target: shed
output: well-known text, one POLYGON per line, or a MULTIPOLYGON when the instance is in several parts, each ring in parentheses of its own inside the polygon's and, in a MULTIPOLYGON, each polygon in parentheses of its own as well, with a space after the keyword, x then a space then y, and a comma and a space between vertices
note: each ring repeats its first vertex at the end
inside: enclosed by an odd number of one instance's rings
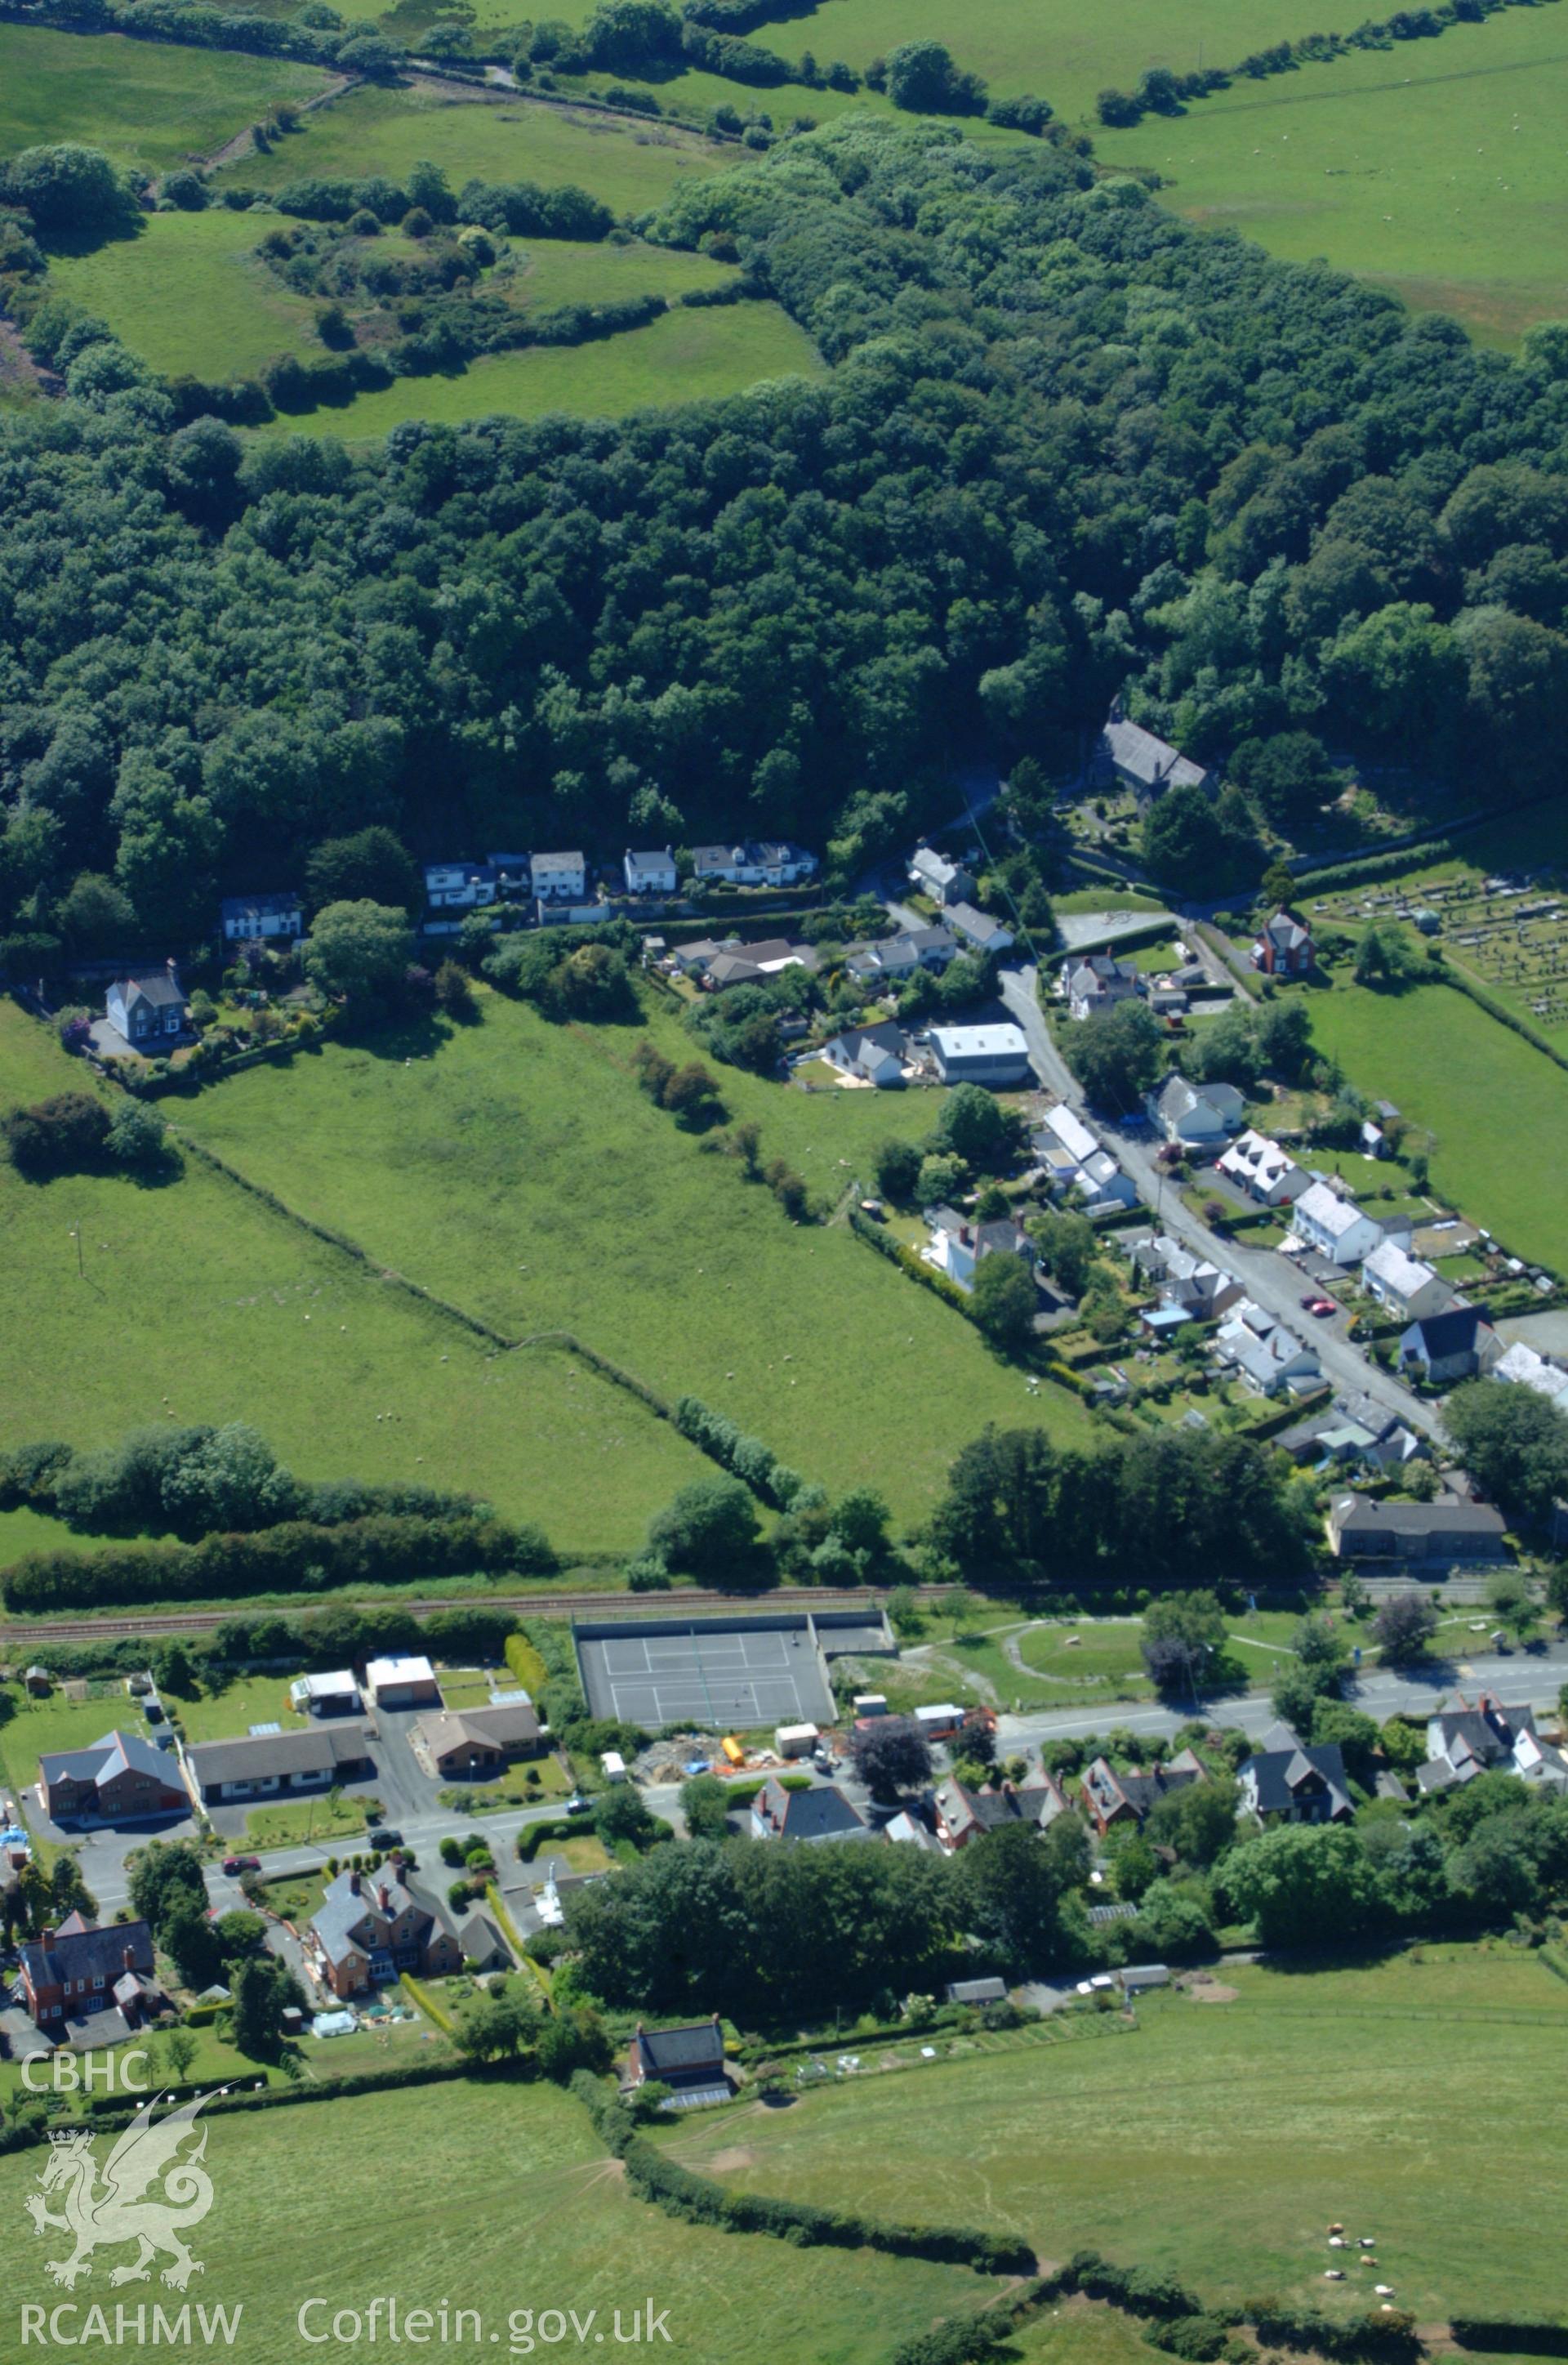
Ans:
POLYGON ((972 1979, 949 1982, 946 1990, 946 2000, 950 2004, 977 2005, 1007 2001, 1006 1982, 1000 1977, 986 1977, 972 1979))
POLYGON ((600 1768, 606 1781, 612 1784, 622 1783, 627 1777, 627 1770, 624 1759, 621 1753, 612 1750, 602 1753, 600 1758, 600 1768))
POLYGON ((779 1726, 775 1732, 775 1745, 778 1756, 788 1759, 810 1755, 819 1744, 820 1730, 813 1722, 779 1726))
POLYGON ((1125 1993, 1130 1995, 1163 1987, 1170 1982, 1170 1967, 1158 1964, 1124 1967, 1120 1974, 1120 1980, 1125 1993))

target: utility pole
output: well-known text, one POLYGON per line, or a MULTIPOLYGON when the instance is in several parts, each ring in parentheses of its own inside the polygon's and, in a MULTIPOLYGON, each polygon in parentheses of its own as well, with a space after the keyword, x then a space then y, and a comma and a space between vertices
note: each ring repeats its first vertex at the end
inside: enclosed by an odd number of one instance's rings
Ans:
POLYGON ((84 1268, 83 1261, 83 1250, 80 1222, 71 1227, 71 1236, 75 1241, 78 1260, 79 1278, 84 1279, 84 1268))

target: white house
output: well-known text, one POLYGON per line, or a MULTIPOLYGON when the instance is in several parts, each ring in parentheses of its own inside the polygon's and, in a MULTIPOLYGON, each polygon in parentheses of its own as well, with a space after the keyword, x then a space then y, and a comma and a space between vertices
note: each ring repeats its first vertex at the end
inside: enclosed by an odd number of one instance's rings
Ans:
POLYGON ((1279 1144, 1252 1128, 1246 1129, 1217 1160, 1218 1170, 1249 1198, 1271 1207, 1297 1198, 1307 1189, 1311 1178, 1279 1144))
POLYGON ((938 970, 946 967, 959 950, 953 934, 944 925, 932 925, 857 947, 846 956, 846 971, 861 982, 874 984, 907 979, 921 970, 938 970))
POLYGON ((424 865, 424 879, 427 900, 432 909, 461 910, 487 907, 496 901, 498 890, 498 875, 494 865, 443 860, 424 865))
POLYGON ((672 896, 678 890, 678 873, 672 849, 667 846, 662 850, 642 851, 626 850, 623 857, 623 871, 627 893, 635 896, 672 896))
POLYGON ((1037 1260, 1037 1251, 1016 1218, 1005 1217, 979 1225, 946 1207, 931 1213, 931 1239, 921 1252, 924 1259, 966 1292, 971 1288, 977 1265, 989 1254, 1005 1252, 1019 1256, 1033 1268, 1037 1260))
POLYGON ((949 860, 923 842, 910 862, 907 875, 912 885, 943 907, 961 902, 973 896, 977 883, 971 873, 949 860))
POLYGON ((1048 1112, 1032 1144, 1033 1153, 1058 1195, 1075 1189, 1081 1193, 1089 1214, 1137 1205, 1137 1191, 1132 1182, 1076 1113, 1064 1103, 1048 1112))
POLYGON ((1149 1095, 1146 1104, 1153 1125, 1171 1141, 1197 1148, 1224 1141, 1239 1128, 1245 1105, 1241 1093, 1225 1082, 1198 1085, 1179 1075, 1171 1076, 1159 1093, 1149 1095))
POLYGON ((1143 989, 1143 979, 1134 964, 1120 962, 1105 952, 1070 958, 1062 963, 1058 979, 1070 1018, 1080 1022, 1137 995, 1143 989))
POLYGON ((1293 1231, 1305 1243, 1343 1268, 1357 1265, 1385 1238, 1381 1223, 1320 1179, 1315 1180, 1295 1201, 1292 1217, 1293 1231))
POLYGON ((1568 1371, 1563 1370, 1521 1340, 1509 1346, 1492 1367, 1491 1376, 1498 1381, 1525 1386, 1551 1398, 1568 1410, 1568 1371))
POLYGON ((560 851, 534 855, 532 863, 532 893, 542 902, 582 903, 587 889, 585 857, 580 851, 560 851))
POLYGON ((1412 1257, 1398 1241, 1385 1237, 1363 1258, 1362 1282, 1369 1294, 1388 1311, 1406 1322, 1417 1321, 1439 1312, 1453 1302, 1457 1294, 1428 1263, 1412 1257))
POLYGON ((1321 1379, 1321 1365, 1315 1348, 1294 1334, 1271 1314, 1245 1299, 1221 1326, 1215 1338, 1215 1353, 1233 1367, 1247 1386, 1269 1397, 1284 1389, 1304 1393, 1321 1379))
POLYGON ((1022 1029, 1011 1023, 935 1027, 930 1032, 931 1048, 942 1082, 951 1084, 967 1082, 996 1087, 1022 1084, 1033 1079, 1027 1043, 1022 1029))
POLYGON ((187 1031, 188 1007, 178 981, 175 964, 172 958, 162 969, 136 973, 113 981, 106 993, 106 1014, 108 1021, 129 1046, 138 1049, 157 1048, 178 1039, 187 1031))
POLYGON ((788 841, 747 841, 740 844, 707 846, 693 849, 693 871, 697 879, 715 879, 735 885, 777 887, 794 884, 810 878, 818 867, 815 856, 788 841))
POLYGON ((849 1028, 823 1046, 821 1057, 845 1075, 883 1089, 899 1084, 909 1057, 907 1042, 901 1029, 890 1021, 871 1028, 849 1028))
POLYGON ((297 940, 302 934, 303 922, 302 902, 297 893, 286 891, 223 899, 220 907, 221 934, 225 942, 297 940))
POLYGON ((946 906, 946 924, 956 934, 982 953, 1002 952, 1011 947, 1015 939, 1013 932, 1002 923, 963 900, 946 906))

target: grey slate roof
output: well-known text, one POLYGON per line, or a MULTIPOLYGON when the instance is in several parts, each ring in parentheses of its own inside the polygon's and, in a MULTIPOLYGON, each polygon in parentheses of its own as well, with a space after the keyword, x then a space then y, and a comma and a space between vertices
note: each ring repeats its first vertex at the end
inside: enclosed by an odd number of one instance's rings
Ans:
POLYGON ((654 2031, 639 2028, 636 2034, 645 2065, 652 2076, 662 2077, 670 2072, 689 2073, 698 2069, 722 2069, 723 2042, 722 2031, 711 2021, 654 2031))
POLYGON ((99 1927, 85 1923, 78 1912, 62 1923, 50 1943, 30 1942, 20 1948, 24 1969, 35 1989, 63 1985, 67 1981, 101 1979, 109 1990, 126 1972, 125 1953, 129 1948, 133 1956, 132 1969, 150 1978, 155 1967, 151 1932, 144 1920, 99 1927))
POLYGON ((785 1790, 777 1780, 769 1780, 756 1800, 757 1809, 774 1827, 777 1838, 811 1844, 849 1837, 869 1837, 871 1831, 855 1807, 834 1785, 818 1785, 804 1790, 785 1790))
POLYGON ((200 1786, 304 1773, 330 1773, 339 1766, 369 1757, 368 1727, 362 1721, 341 1721, 278 1733, 195 1744, 187 1749, 186 1755, 200 1786))
POLYGON ((1244 1779, 1250 1774, 1256 1788, 1258 1811, 1262 1814, 1287 1812, 1296 1800, 1299 1788, 1316 1774, 1327 1788, 1331 1813, 1336 1816, 1350 1812, 1352 1807, 1341 1749, 1338 1744, 1303 1744, 1289 1726, 1276 1723, 1263 1737, 1265 1747, 1244 1762, 1239 1771, 1244 1779))
POLYGON ((42 1754, 39 1760, 40 1775, 46 1788, 63 1779, 90 1780, 100 1786, 123 1771, 131 1770, 156 1779, 172 1790, 181 1788, 177 1769, 169 1756, 140 1737, 116 1730, 107 1733, 92 1745, 77 1750, 42 1754))
POLYGON ((1418 1335, 1424 1354, 1434 1362, 1475 1351, 1479 1330, 1485 1320, 1481 1308, 1472 1304, 1459 1304, 1413 1324, 1410 1328, 1418 1335))

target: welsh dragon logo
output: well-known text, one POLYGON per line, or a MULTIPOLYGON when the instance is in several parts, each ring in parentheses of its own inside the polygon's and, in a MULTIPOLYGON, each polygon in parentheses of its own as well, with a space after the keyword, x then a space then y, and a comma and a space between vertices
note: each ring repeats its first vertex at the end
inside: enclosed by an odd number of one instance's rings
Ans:
POLYGON ((41 2191, 28 2197, 26 2206, 37 2234, 66 2233, 76 2246, 68 2258, 48 2261, 48 2274, 67 2289, 90 2273, 95 2251, 136 2243, 137 2258, 110 2270, 111 2286, 151 2280, 151 2263, 163 2253, 174 2260, 161 2274, 163 2283, 182 2292, 204 2267, 191 2257, 183 2236, 206 2217, 213 2201, 213 2186, 204 2166, 207 2130, 201 2128, 195 2148, 181 2158, 178 2154, 208 2095, 195 2097, 154 2122, 154 2095, 118 2136, 100 2175, 89 2131, 50 2136, 50 2156, 39 2177, 41 2191), (62 2195, 60 2214, 50 2209, 44 2195, 62 2195))

